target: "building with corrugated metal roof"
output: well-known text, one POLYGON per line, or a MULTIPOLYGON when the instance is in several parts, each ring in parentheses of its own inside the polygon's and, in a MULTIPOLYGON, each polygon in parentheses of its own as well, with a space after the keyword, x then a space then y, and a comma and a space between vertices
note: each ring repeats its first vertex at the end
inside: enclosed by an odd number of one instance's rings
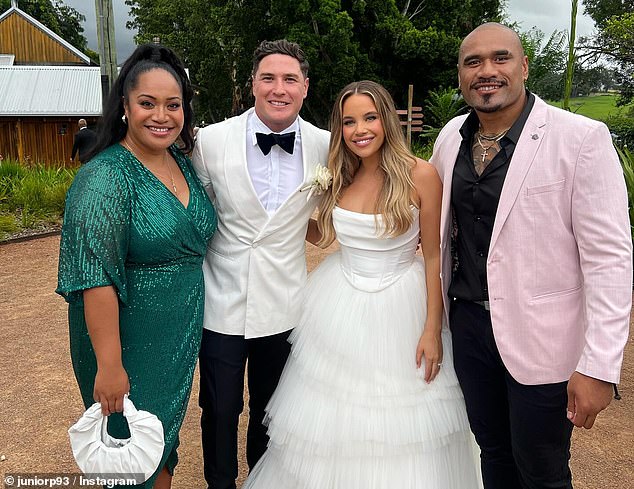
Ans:
POLYGON ((101 112, 101 97, 94 96, 101 93, 100 74, 100 67, 94 66, 0 66, 0 112, 4 115, 49 117, 54 116, 99 116, 101 112))
POLYGON ((78 130, 77 121, 83 117, 90 124, 95 122, 101 113, 101 85, 100 68, 92 64, 90 58, 41 23, 18 8, 14 1, 10 9, 0 15, 0 157, 50 164, 69 165, 74 136, 78 130))

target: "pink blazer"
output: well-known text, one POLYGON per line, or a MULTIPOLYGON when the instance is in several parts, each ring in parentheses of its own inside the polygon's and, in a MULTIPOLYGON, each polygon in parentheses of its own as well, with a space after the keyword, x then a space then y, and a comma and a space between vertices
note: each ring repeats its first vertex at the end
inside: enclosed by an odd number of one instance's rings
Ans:
MULTIPOLYGON (((615 383, 619 382, 624 347, 627 339, 632 298, 632 247, 626 189, 621 167, 606 126, 599 122, 552 107, 536 97, 536 101, 517 144, 500 197, 487 260, 487 272, 492 324, 497 346, 507 370, 519 383, 532 385, 566 381, 575 370, 585 375, 615 383)), ((467 116, 460 116, 449 122, 438 136, 431 159, 443 182, 441 229, 441 276, 447 318, 450 304, 447 294, 451 276, 450 227, 451 222, 450 201, 453 171, 461 140, 459 130, 467 116)))

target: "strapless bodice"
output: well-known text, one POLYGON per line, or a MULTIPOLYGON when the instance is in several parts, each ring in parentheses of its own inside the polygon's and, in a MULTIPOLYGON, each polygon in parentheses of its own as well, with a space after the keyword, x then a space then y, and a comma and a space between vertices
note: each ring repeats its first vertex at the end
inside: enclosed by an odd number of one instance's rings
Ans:
POLYGON ((336 206, 333 211, 333 223, 341 250, 341 264, 343 272, 347 279, 355 288, 366 291, 373 292, 381 290, 396 282, 410 267, 414 259, 419 239, 419 230, 418 209, 412 206, 412 212, 414 216, 414 222, 407 232, 395 237, 380 237, 383 226, 383 219, 381 215, 365 214, 350 211, 336 206))

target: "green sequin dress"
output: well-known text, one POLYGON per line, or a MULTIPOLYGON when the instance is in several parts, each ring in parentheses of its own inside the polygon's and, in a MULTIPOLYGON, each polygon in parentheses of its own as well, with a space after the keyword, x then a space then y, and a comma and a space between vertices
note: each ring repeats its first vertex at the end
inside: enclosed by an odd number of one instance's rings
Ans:
MULTIPOLYGON (((82 290, 100 286, 113 286, 118 294, 123 365, 129 377, 131 399, 137 408, 156 414, 163 424, 165 437, 165 451, 157 472, 142 487, 152 487, 156 476, 165 466, 171 474, 177 463, 178 434, 186 411, 202 334, 204 295, 202 264, 208 242, 217 227, 216 213, 186 157, 173 146, 171 150, 189 186, 190 196, 187 208, 144 166, 122 146, 114 144, 80 168, 68 193, 61 240, 57 291, 69 302, 70 347, 73 366, 85 407, 92 406, 96 361, 84 318, 82 290)), ((111 435, 122 439, 130 436, 124 418, 118 413, 110 416, 108 425, 111 435)))

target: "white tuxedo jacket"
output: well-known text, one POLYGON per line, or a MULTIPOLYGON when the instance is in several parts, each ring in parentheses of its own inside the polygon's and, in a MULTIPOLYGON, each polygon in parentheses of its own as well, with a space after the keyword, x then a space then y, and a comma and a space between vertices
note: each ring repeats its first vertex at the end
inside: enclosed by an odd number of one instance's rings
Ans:
POLYGON ((318 202, 318 197, 307 198, 308 192, 299 190, 311 183, 317 165, 326 165, 329 145, 329 133, 299 119, 303 159, 304 181, 273 214, 269 215, 260 202, 253 187, 247 166, 246 155, 247 119, 253 108, 243 114, 199 130, 192 159, 198 175, 216 208, 218 216, 218 229, 210 242, 204 264, 205 294, 204 328, 217 332, 254 338, 281 333, 296 326, 301 305, 301 295, 306 279, 305 240, 308 221, 318 202))
MULTIPOLYGON (((500 196, 487 259, 487 273, 492 325, 497 346, 507 370, 519 383, 532 385, 566 381, 574 371, 609 382, 619 382, 624 347, 628 336, 632 291, 632 250, 626 190, 622 170, 606 126, 599 122, 552 107, 537 98, 516 146, 500 196)), ((451 279, 450 229, 451 225, 451 193, 453 172, 462 139, 459 130, 467 116, 460 116, 449 122, 438 136, 431 159, 443 182, 441 229, 442 282, 445 300, 451 279)))

